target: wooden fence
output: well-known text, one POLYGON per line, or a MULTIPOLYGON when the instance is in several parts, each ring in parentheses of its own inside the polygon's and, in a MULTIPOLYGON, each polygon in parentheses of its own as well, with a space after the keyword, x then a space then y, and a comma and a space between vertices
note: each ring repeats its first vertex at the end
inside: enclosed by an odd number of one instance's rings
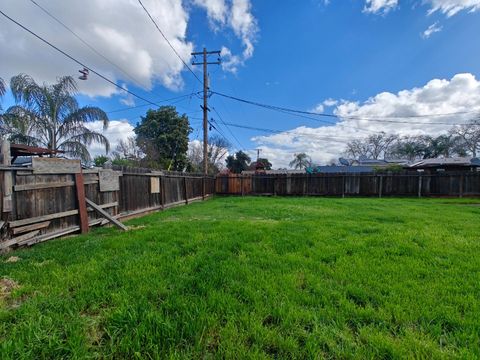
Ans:
POLYGON ((89 226, 102 225, 112 221, 195 201, 204 199, 214 193, 214 178, 188 174, 166 174, 159 172, 138 172, 133 169, 125 169, 118 171, 111 169, 101 169, 81 170, 79 162, 74 165, 71 160, 35 158, 31 168, 17 168, 4 164, 0 168, 0 249, 21 245, 29 245, 72 233, 88 231, 89 226))
POLYGON ((254 175, 244 176, 240 175, 220 176, 216 178, 215 194, 234 195, 287 195, 302 196, 306 195, 313 196, 373 196, 380 197, 384 196, 447 197, 480 196, 480 172, 448 173, 438 173, 434 174, 416 173, 386 174, 373 174, 369 173, 353 174, 334 173, 309 175, 305 174, 296 174, 254 175))

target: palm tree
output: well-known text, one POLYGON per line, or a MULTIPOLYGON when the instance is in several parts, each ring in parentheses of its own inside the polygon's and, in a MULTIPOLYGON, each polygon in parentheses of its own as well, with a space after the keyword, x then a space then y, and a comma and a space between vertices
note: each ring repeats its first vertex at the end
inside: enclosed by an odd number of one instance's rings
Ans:
POLYGON ((66 155, 87 161, 91 159, 87 146, 93 143, 99 143, 105 146, 106 152, 109 152, 109 143, 107 138, 102 134, 89 129, 86 124, 93 121, 102 121, 105 130, 108 126, 108 118, 105 112, 99 108, 90 106, 80 107, 74 96, 77 90, 76 84, 73 78, 69 76, 62 77, 53 85, 38 85, 33 78, 23 73, 12 78, 10 84, 12 93, 17 105, 10 107, 5 114, 4 124, 10 131, 10 140, 33 145, 42 146, 52 150, 62 150, 66 155))
POLYGON ((295 169, 304 169, 310 166, 311 164, 311 158, 306 154, 304 153, 294 154, 294 160, 292 160, 289 164, 289 166, 294 168, 295 169))
POLYGON ((5 94, 6 90, 5 83, 3 79, 1 77, 0 79, 0 97, 1 97, 5 94))

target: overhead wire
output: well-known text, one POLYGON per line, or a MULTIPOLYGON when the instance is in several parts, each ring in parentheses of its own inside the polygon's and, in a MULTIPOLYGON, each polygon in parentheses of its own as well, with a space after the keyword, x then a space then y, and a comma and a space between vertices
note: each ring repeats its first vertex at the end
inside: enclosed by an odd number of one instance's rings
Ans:
POLYGON ((194 76, 201 84, 203 82, 202 81, 186 62, 183 59, 179 54, 175 48, 168 39, 158 25, 156 21, 155 21, 150 13, 144 5, 141 0, 137 0, 152 22, 155 26, 158 31, 165 40, 170 47, 178 58, 179 58, 184 65, 194 76))
POLYGON ((35 37, 51 47, 71 60, 83 67, 87 69, 94 74, 98 76, 107 82, 127 93, 143 101, 155 106, 160 107, 161 105, 146 98, 118 84, 114 81, 110 79, 84 63, 74 57, 61 49, 44 38, 34 32, 19 22, 12 18, 1 10, 0 9, 0 14, 35 37))
MULTIPOLYGON (((414 115, 398 116, 394 115, 390 116, 375 117, 371 117, 340 115, 306 111, 294 109, 261 103, 236 97, 218 92, 212 90, 211 93, 236 101, 260 107, 287 113, 310 115, 340 119, 346 119, 370 121, 413 124, 428 125, 462 125, 463 123, 454 124, 456 123, 436 122, 419 122, 403 121, 387 120, 390 119, 426 118, 459 115, 474 114, 479 113, 480 110, 459 112, 428 114, 414 115)), ((330 122, 334 125, 338 123, 330 122)))
POLYGON ((140 87, 144 87, 144 85, 124 69, 120 66, 108 58, 99 51, 93 46, 74 31, 67 25, 48 10, 44 7, 39 4, 34 0, 29 1, 36 6, 51 18, 53 19, 74 36, 81 42, 97 55, 99 56, 111 65, 118 69, 122 73, 135 83, 140 87))

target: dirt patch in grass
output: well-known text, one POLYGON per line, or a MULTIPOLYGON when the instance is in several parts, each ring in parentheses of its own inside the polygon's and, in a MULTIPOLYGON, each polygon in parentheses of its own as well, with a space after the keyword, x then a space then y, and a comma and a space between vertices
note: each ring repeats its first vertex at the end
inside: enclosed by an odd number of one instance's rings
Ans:
POLYGON ((14 263, 19 261, 20 259, 20 258, 16 256, 12 256, 10 257, 4 262, 9 263, 14 263))
POLYGON ((9 297, 12 291, 20 287, 18 283, 11 279, 7 278, 4 278, 0 279, 0 301, 9 297))

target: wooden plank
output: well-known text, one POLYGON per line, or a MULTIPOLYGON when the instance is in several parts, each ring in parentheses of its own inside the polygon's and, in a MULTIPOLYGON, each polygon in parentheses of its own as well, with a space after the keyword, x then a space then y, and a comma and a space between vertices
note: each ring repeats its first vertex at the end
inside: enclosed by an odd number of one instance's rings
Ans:
POLYGON ((33 172, 36 174, 75 174, 81 172, 81 165, 80 160, 75 160, 56 158, 50 158, 32 157, 32 162, 33 172))
POLYGON ((0 249, 4 249, 10 247, 14 245, 19 245, 23 242, 31 239, 36 236, 39 232, 39 229, 35 231, 31 232, 9 240, 4 242, 0 243, 0 249))
POLYGON ((92 201, 87 198, 85 198, 86 202, 98 212, 107 219, 121 229, 126 231, 127 229, 127 227, 119 221, 113 217, 99 206, 92 201))
POLYGON ((116 171, 104 169, 99 171, 100 192, 120 191, 120 186, 119 179, 120 173, 116 171))
MULTIPOLYGON (((118 202, 112 202, 110 203, 109 203, 98 205, 100 208, 104 209, 118 206, 118 202)), ((91 207, 87 207, 87 211, 95 211, 95 209, 91 207)))
POLYGON ((79 216, 80 229, 82 234, 88 233, 89 229, 87 209, 86 204, 85 189, 83 176, 82 172, 77 174, 75 174, 76 194, 78 204, 79 216))
POLYGON ((47 215, 31 218, 13 221, 8 223, 11 228, 12 228, 26 225, 45 221, 70 216, 76 215, 78 214, 78 210, 76 209, 74 210, 66 211, 47 215))
POLYGON ((153 194, 160 193, 160 178, 158 177, 150 177, 150 193, 153 194))
POLYGON ((50 221, 46 221, 44 222, 28 225, 23 227, 19 227, 12 229, 12 231, 14 235, 30 231, 41 229, 45 228, 49 226, 51 222, 50 221))
POLYGON ((79 231, 81 227, 77 226, 73 226, 71 227, 62 229, 58 231, 38 236, 20 243, 17 245, 32 245, 41 242, 45 241, 73 233, 79 231))
POLYGON ((76 184, 72 181, 68 181, 64 182, 60 182, 42 183, 31 184, 19 185, 15 185, 14 190, 18 192, 19 191, 24 191, 40 189, 58 188, 63 187, 69 187, 74 185, 76 184))

